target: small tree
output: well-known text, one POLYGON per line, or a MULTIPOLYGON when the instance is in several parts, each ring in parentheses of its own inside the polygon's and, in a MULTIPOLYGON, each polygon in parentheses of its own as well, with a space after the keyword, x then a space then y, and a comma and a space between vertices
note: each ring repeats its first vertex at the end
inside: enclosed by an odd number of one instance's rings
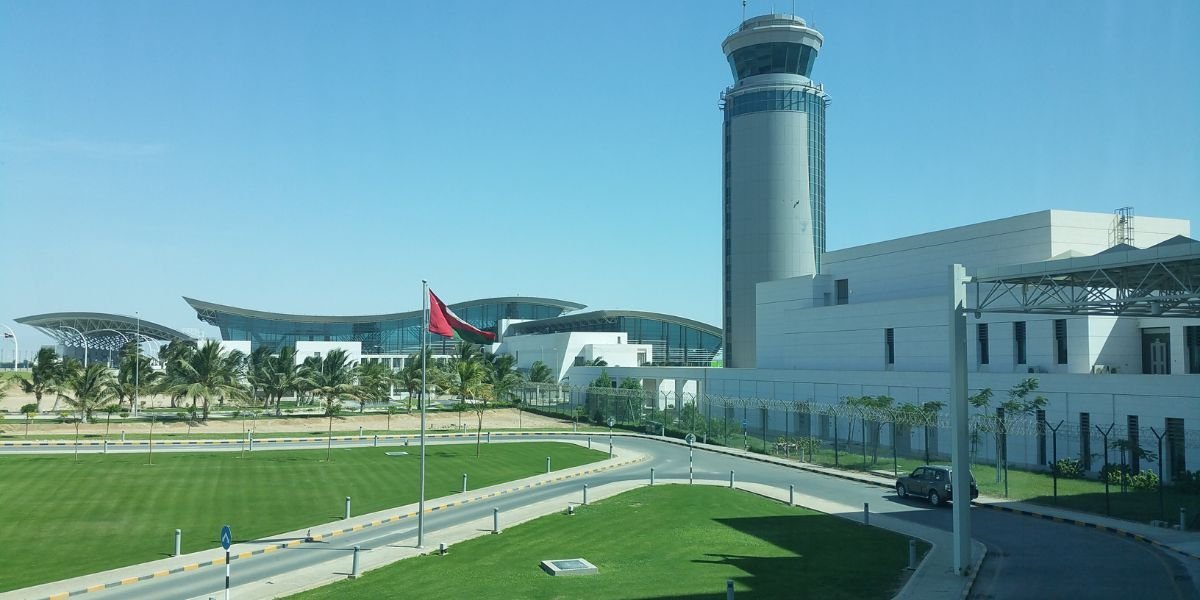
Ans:
POLYGON ((25 416, 25 436, 27 439, 28 435, 29 425, 32 418, 38 414, 38 407, 36 403, 24 404, 20 409, 20 412, 25 416))
POLYGON ((119 403, 115 404, 110 404, 100 409, 107 414, 104 438, 106 439, 109 433, 112 415, 119 413, 122 409, 121 405, 119 403))
POLYGON ((387 416, 387 430, 390 431, 390 421, 392 416, 399 413, 400 411, 399 407, 393 406, 388 406, 386 410, 387 416))

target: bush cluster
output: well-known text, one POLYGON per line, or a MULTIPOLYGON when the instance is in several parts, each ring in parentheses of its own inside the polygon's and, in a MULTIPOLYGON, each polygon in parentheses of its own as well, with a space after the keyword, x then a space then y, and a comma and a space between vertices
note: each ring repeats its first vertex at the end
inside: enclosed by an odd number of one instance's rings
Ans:
POLYGON ((1072 458, 1064 458, 1054 462, 1051 466, 1052 473, 1056 473, 1058 477, 1068 479, 1080 479, 1084 477, 1085 471, 1082 464, 1078 459, 1072 458))
POLYGON ((1143 470, 1136 474, 1131 472, 1131 468, 1127 465, 1110 464, 1100 470, 1100 481, 1107 481, 1111 485, 1124 485, 1137 490, 1150 490, 1157 489, 1159 482, 1157 475, 1151 470, 1143 470))

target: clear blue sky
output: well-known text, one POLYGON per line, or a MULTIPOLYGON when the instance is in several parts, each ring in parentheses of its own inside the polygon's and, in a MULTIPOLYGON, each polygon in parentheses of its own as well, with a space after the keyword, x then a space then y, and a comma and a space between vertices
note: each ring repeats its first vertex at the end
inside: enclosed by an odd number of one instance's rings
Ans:
MULTIPOLYGON (((558 297, 600 308, 653 309, 720 324, 720 91, 732 82, 719 42, 741 20, 739 1, 469 2, 69 2, 4 0, 0 7, 0 321, 41 312, 84 310, 134 314, 178 328, 202 327, 180 295, 262 310, 334 314, 382 313, 418 308, 422 277, 447 301, 513 294, 558 297)), ((827 37, 813 74, 833 97, 828 116, 828 246, 833 249, 1050 208, 1108 212, 1132 204, 1138 214, 1191 219, 1200 228, 1200 4, 1192 0, 1141 2, 799 2, 796 9, 827 37)), ((757 0, 748 13, 790 12, 791 2, 757 0)), ((46 340, 20 325, 25 350, 46 340)))

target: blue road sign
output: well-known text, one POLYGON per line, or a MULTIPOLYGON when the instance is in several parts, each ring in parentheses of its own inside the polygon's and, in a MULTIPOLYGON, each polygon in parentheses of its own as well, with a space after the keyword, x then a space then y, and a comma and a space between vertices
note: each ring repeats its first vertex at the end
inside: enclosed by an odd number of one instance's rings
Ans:
POLYGON ((229 550, 232 542, 232 537, 231 528, 227 525, 223 525, 220 535, 221 545, 225 550, 229 550))

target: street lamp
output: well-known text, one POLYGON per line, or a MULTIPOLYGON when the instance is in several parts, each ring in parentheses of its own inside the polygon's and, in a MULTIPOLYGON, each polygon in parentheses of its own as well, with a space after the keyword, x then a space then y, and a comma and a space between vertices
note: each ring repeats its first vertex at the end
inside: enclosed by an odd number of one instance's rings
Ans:
POLYGON ((86 336, 79 330, 73 327, 69 326, 62 325, 58 327, 61 329, 68 329, 74 331, 81 339, 83 344, 84 352, 84 358, 83 365, 86 369, 88 362, 88 345, 86 336))
POLYGON ((19 365, 19 347, 17 337, 12 329, 6 325, 1 324, 8 332, 5 337, 9 337, 13 340, 14 354, 13 371, 16 372, 19 365))

